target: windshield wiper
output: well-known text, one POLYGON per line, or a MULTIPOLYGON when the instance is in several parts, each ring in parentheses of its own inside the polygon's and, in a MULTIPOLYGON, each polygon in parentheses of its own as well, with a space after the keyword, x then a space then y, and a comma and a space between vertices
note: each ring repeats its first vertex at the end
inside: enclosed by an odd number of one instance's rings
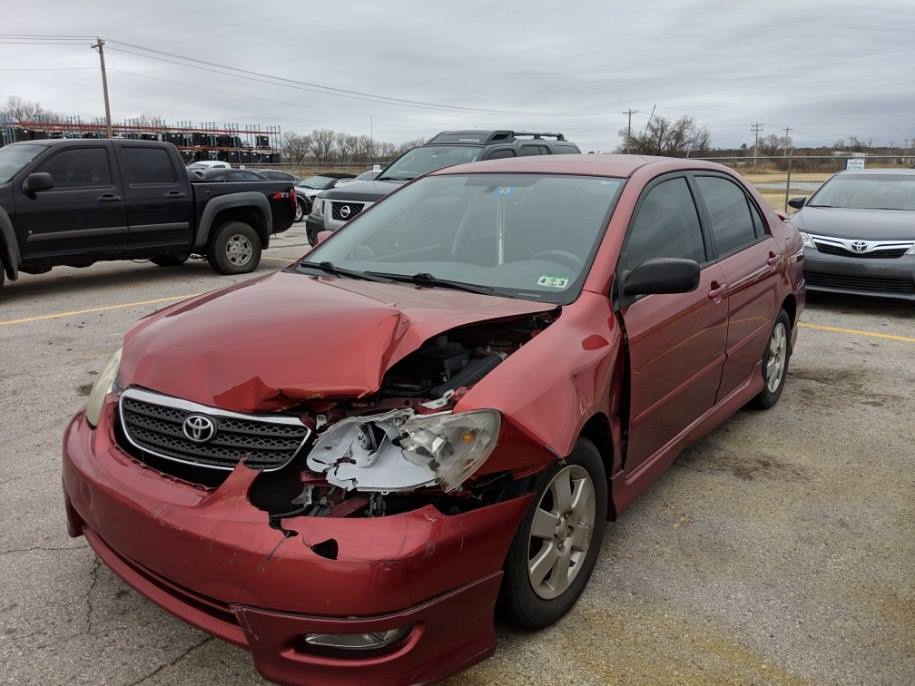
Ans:
POLYGON ((495 291, 492 287, 479 285, 465 282, 439 278, 432 274, 423 272, 410 275, 403 274, 376 272, 365 272, 371 275, 385 278, 394 281, 409 282, 420 286, 450 288, 457 290, 461 290, 473 293, 489 295, 495 291))
POLYGON ((336 276, 379 282, 389 282, 393 279, 385 278, 381 278, 370 273, 338 267, 329 261, 315 262, 301 261, 295 266, 315 269, 336 276))

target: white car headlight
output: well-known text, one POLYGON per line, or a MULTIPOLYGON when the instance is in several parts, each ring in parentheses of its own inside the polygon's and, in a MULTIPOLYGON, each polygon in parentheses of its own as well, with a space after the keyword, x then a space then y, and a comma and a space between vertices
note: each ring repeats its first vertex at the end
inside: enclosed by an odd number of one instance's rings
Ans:
POLYGON ((340 421, 321 434, 308 456, 307 465, 310 470, 325 474, 328 482, 343 489, 376 492, 404 492, 435 485, 447 492, 455 491, 480 467, 495 447, 501 424, 501 415, 493 410, 427 415, 415 414, 411 408, 381 414, 350 417, 340 421))
POLYGON ((104 400, 108 393, 117 388, 117 377, 121 358, 122 350, 118 349, 109 359, 101 371, 89 395, 85 410, 87 420, 91 426, 96 427, 99 422, 104 400))
POLYGON ((803 231, 799 231, 799 234, 802 240, 803 245, 808 248, 817 249, 816 245, 810 235, 803 231))
POLYGON ((314 197, 310 214, 317 217, 323 215, 323 200, 319 197, 314 197))
POLYGON ((436 475, 436 480, 446 492, 457 490, 466 479, 476 471, 490 454, 495 446, 499 433, 501 418, 498 412, 490 410, 472 412, 424 416, 415 415, 404 423, 400 443, 404 456, 413 463, 430 468, 436 475))

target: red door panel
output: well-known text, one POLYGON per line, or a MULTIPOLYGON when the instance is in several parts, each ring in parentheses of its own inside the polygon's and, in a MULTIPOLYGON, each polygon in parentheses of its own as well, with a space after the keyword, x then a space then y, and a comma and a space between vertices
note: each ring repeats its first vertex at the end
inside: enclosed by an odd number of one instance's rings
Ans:
POLYGON ((727 258, 720 263, 728 283, 729 321, 727 337, 727 357, 718 396, 719 400, 744 383, 762 357, 763 351, 770 334, 776 311, 778 256, 778 249, 773 238, 769 237, 727 258))
POLYGON ((651 295, 634 302, 622 312, 628 338, 631 372, 630 430, 626 469, 630 470, 642 463, 714 404, 725 360, 728 308, 727 289, 721 265, 715 264, 702 269, 699 287, 691 293, 651 295))

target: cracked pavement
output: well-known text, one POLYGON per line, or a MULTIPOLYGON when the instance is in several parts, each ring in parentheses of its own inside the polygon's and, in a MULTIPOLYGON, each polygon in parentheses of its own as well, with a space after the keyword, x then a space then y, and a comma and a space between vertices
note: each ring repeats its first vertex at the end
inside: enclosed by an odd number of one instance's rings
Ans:
MULTIPOLYGON (((449 680, 452 686, 491 684, 915 684, 915 343, 803 328, 782 402, 769 413, 744 411, 681 456, 675 466, 617 522, 610 526, 592 582, 572 614, 554 627, 532 635, 500 627, 497 656, 449 680)), ((262 684, 248 653, 195 630, 139 596, 95 558, 84 540, 67 537, 60 487, 60 440, 66 420, 85 400, 86 389, 131 322, 162 304, 122 308, 0 327, 3 366, 0 395, 0 685, 108 684, 119 686, 262 684)), ((155 299, 213 289, 248 277, 219 277, 200 261, 173 270, 121 261, 80 270, 64 268, 7 285, 0 294, 0 321, 155 299)), ((901 303, 812 296, 805 322, 915 338, 915 308, 901 303)), ((274 245, 258 273, 267 273, 300 254, 303 228, 297 227, 274 245)))

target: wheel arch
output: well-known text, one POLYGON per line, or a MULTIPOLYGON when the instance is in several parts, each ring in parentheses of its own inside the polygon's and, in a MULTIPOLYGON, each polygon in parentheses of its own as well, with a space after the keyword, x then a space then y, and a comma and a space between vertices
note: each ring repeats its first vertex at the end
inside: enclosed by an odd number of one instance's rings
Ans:
POLYGON ((616 509, 613 502, 611 477, 613 473, 614 457, 614 446, 610 420, 604 412, 597 412, 586 421, 581 430, 579 436, 588 439, 594 444, 601 456, 605 469, 606 485, 608 496, 606 518, 613 521, 616 517, 616 509))
POLYGON ((19 267, 21 263, 21 257, 18 244, 12 223, 6 211, 0 206, 0 260, 7 277, 12 281, 17 280, 19 267))
POLYGON ((240 192, 224 196, 220 196, 212 199, 206 204, 198 226, 194 246, 195 250, 203 249, 207 244, 213 229, 229 221, 235 220, 244 221, 254 227, 262 241, 263 247, 267 248, 272 222, 272 212, 266 196, 258 192, 240 192))

